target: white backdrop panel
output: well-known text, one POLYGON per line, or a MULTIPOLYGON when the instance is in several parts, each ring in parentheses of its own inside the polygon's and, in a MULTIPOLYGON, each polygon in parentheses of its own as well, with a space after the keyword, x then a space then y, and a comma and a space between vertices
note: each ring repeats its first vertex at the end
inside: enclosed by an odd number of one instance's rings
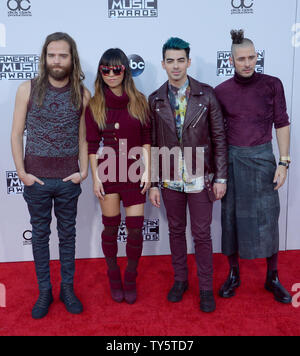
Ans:
MULTIPOLYGON (((71 0, 45 2, 38 0, 30 0, 31 8, 26 12, 9 10, 7 1, 0 2, 0 58, 1 74, 5 72, 3 68, 4 57, 10 55, 39 55, 46 36, 57 31, 67 32, 76 40, 86 78, 85 84, 93 94, 93 85, 100 56, 109 47, 120 47, 128 54, 138 54, 144 59, 145 67, 143 74, 135 79, 138 89, 148 95, 166 80, 166 76, 161 67, 161 49, 164 42, 171 36, 178 36, 190 42, 192 63, 189 74, 199 80, 215 86, 230 77, 217 76, 217 53, 221 51, 229 51, 231 45, 229 32, 233 28, 244 28, 247 36, 253 39, 258 50, 264 51, 264 72, 281 78, 284 85, 289 113, 293 121, 293 135, 292 146, 293 162, 290 172, 290 186, 286 185, 280 192, 281 207, 280 226, 280 249, 293 248, 300 248, 298 233, 297 212, 299 205, 299 192, 296 187, 300 174, 300 170, 296 157, 300 149, 295 135, 300 129, 296 119, 300 115, 299 92, 300 74, 299 69, 300 59, 299 48, 292 46, 291 38, 292 34, 291 29, 295 22, 300 22, 298 0, 281 1, 263 0, 221 0, 215 1, 183 0, 158 0, 158 17, 150 18, 108 18, 108 0, 87 0, 83 2, 75 2, 71 0), (234 7, 243 4, 252 6, 247 10, 240 7, 240 14, 234 14, 234 7), (290 192, 288 201, 287 197, 288 187, 290 192)), ((6 174, 15 170, 10 150, 10 135, 15 93, 22 80, 9 80, 6 73, 0 78, 0 97, 2 128, 0 135, 1 156, 0 161, 1 186, 0 191, 0 262, 32 260, 29 215, 21 194, 13 194, 13 190, 17 191, 19 182, 11 179, 12 174, 6 174), (7 183, 18 186, 8 192, 7 183)), ((102 227, 100 206, 92 194, 91 176, 82 185, 83 192, 80 198, 77 223, 77 258, 102 257, 100 237, 102 227)), ((145 217, 150 220, 159 219, 159 241, 145 241, 143 255, 169 254, 168 229, 164 208, 157 210, 147 203, 145 217)), ((220 252, 221 240, 220 215, 220 203, 216 202, 214 208, 212 231, 214 252, 220 252)), ((54 260, 58 257, 56 225, 55 217, 52 224, 51 256, 54 260)), ((125 243, 119 242, 119 255, 125 255, 125 243)), ((188 232, 188 251, 193 252, 192 238, 188 232)), ((16 59, 17 63, 9 63, 17 72, 21 60, 16 59)), ((145 1, 138 0, 132 1, 126 0, 125 5, 137 4, 145 1)), ((277 153, 276 139, 273 145, 277 153)), ((154 1, 146 1, 151 6, 154 1)))
POLYGON ((293 159, 293 163, 291 166, 289 181, 288 207, 287 244, 288 249, 300 249, 299 219, 299 212, 300 192, 299 188, 300 174, 300 147, 299 143, 300 123, 300 106, 299 102, 300 84, 300 3, 298 0, 297 16, 291 28, 292 30, 292 44, 294 48, 294 81, 293 94, 292 119, 291 152, 293 159))

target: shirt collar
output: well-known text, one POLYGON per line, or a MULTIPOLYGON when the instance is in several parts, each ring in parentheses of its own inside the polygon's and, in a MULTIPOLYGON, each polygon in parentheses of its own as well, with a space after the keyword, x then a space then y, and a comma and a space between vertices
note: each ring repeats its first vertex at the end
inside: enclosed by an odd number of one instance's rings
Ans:
POLYGON ((189 79, 187 79, 185 83, 184 83, 182 87, 179 88, 175 87, 169 83, 168 86, 169 84, 169 90, 173 92, 176 96, 181 96, 185 95, 185 93, 189 85, 189 79))

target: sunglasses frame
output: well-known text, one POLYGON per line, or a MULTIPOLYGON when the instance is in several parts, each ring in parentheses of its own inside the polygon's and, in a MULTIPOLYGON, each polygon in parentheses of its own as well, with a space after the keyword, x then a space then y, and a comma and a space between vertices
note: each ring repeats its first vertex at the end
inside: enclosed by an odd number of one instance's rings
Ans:
POLYGON ((126 69, 124 65, 118 65, 112 66, 100 65, 99 70, 103 76, 109 76, 110 72, 113 71, 113 74, 117 76, 118 76, 125 72, 125 68, 126 69), (109 72, 105 73, 103 73, 103 70, 104 68, 109 70, 109 72), (117 70, 117 73, 114 71, 117 70))

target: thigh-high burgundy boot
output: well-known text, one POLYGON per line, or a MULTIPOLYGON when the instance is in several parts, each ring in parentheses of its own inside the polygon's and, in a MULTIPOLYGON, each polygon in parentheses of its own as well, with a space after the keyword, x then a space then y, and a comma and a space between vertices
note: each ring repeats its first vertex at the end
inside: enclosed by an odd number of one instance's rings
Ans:
POLYGON ((128 260, 128 264, 125 271, 124 280, 124 293, 125 299, 127 303, 132 304, 136 301, 137 297, 136 282, 138 262, 140 257, 142 253, 143 243, 143 236, 142 232, 144 219, 144 216, 131 216, 126 218, 126 225, 128 233, 126 248, 126 252, 128 260))
POLYGON ((102 220, 104 227, 101 237, 102 237, 102 248, 106 261, 108 268, 107 274, 108 276, 110 287, 112 299, 117 302, 122 302, 124 298, 124 294, 122 284, 120 269, 117 263, 117 258, 118 246, 117 242, 118 232, 119 226, 121 222, 121 216, 120 214, 114 217, 107 217, 102 214, 102 220))

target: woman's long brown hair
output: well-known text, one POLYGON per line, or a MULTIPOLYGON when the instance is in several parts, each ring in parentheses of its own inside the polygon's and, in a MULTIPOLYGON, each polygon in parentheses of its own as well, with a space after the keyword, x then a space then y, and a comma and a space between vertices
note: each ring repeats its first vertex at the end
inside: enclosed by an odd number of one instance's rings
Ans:
POLYGON ((134 82, 132 76, 128 58, 122 50, 116 48, 114 49, 109 49, 104 53, 99 62, 97 76, 95 82, 95 93, 89 104, 93 114, 94 118, 100 129, 104 129, 106 125, 106 111, 107 113, 104 91, 107 86, 103 80, 102 75, 99 69, 101 65, 109 66, 118 65, 124 65, 125 69, 123 83, 123 89, 129 97, 128 111, 131 116, 139 120, 143 125, 147 123, 149 116, 148 102, 143 94, 137 90, 134 82))
POLYGON ((80 108, 82 104, 82 82, 85 77, 82 71, 76 44, 75 42, 68 34, 60 32, 56 32, 48 36, 46 39, 42 50, 39 67, 39 76, 35 79, 34 92, 35 97, 38 105, 42 106, 45 96, 45 94, 48 82, 48 74, 46 61, 47 53, 47 49, 49 44, 54 41, 65 41, 69 44, 70 48, 70 52, 72 57, 72 69, 70 77, 71 85, 71 94, 72 102, 76 108, 80 108))

